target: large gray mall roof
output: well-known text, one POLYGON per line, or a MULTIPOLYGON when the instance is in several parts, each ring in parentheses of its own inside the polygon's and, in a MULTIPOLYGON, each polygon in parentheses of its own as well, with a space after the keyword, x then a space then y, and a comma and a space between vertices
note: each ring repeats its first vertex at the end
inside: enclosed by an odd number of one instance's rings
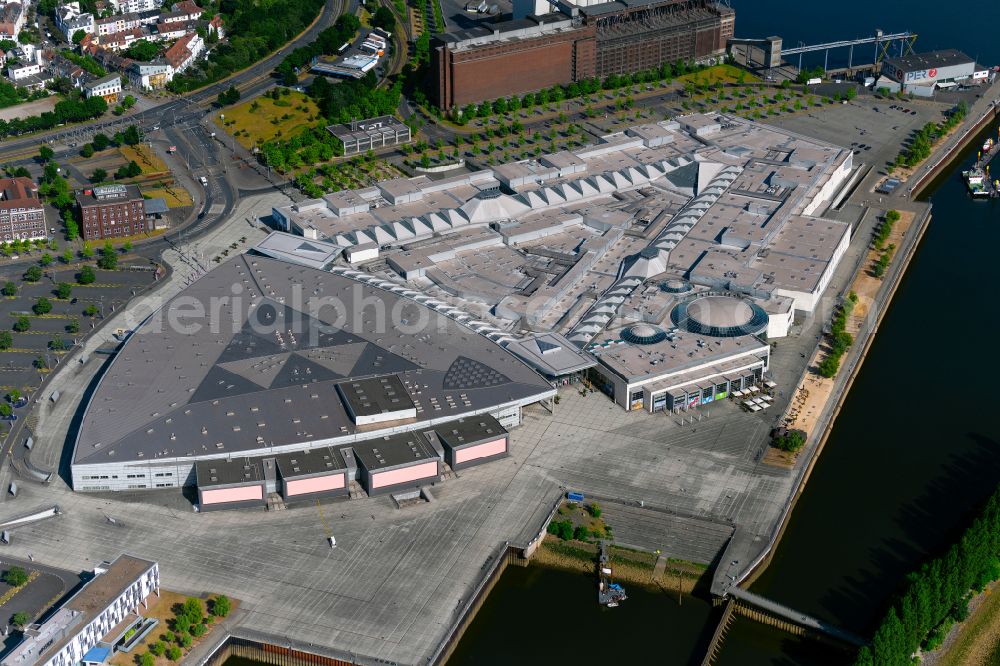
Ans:
MULTIPOLYGON (((130 337, 103 376, 86 409, 74 453, 74 463, 155 462, 167 459, 204 458, 316 446, 377 436, 382 426, 355 426, 335 388, 347 379, 397 375, 417 408, 412 426, 397 421, 384 426, 419 428, 431 421, 442 422, 516 402, 528 402, 550 395, 553 389, 542 377, 497 344, 460 323, 400 295, 350 278, 258 256, 242 255, 223 264, 177 295, 130 337), (192 333, 168 324, 170 317, 191 309, 193 301, 218 310, 221 329, 203 325, 192 333), (380 324, 377 310, 386 312, 386 325, 380 324), (416 330, 411 335, 398 330, 407 326, 416 330), (394 312, 400 326, 390 325, 394 312), (235 294, 228 303, 218 298, 235 294)), ((185 324, 205 321, 186 318, 185 324)))

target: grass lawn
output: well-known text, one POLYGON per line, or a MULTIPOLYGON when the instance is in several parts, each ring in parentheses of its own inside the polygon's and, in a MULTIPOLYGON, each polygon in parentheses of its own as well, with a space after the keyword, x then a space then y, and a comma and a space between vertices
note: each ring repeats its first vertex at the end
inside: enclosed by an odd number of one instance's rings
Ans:
POLYGON ((1000 663, 1000 586, 990 585, 984 593, 983 601, 973 613, 960 627, 953 643, 937 662, 938 666, 973 666, 994 665, 1000 663))
POLYGON ((293 91, 277 100, 262 96, 243 104, 225 110, 226 129, 245 147, 249 148, 279 136, 289 136, 302 127, 320 125, 322 121, 315 103, 304 94, 293 91))
POLYGON ((143 175, 167 173, 168 169, 165 164, 155 153, 149 146, 140 144, 135 146, 122 146, 117 148, 127 163, 134 161, 141 167, 143 175))
POLYGON ((683 82, 690 81, 707 81, 710 85, 718 82, 723 84, 738 83, 741 72, 744 76, 743 83, 750 83, 760 82, 761 79, 735 66, 727 64, 721 64, 709 67, 704 70, 676 77, 675 81, 683 82))
POLYGON ((168 208, 175 208, 193 205, 193 201, 191 196, 186 189, 175 184, 143 189, 143 195, 152 198, 164 198, 168 208))

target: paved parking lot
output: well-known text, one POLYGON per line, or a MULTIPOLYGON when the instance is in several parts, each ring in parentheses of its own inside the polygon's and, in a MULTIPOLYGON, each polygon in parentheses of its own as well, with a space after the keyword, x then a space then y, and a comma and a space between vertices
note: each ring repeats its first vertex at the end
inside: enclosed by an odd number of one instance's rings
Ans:
MULTIPOLYGON (((25 612, 34 620, 57 600, 73 590, 83 580, 77 572, 45 566, 29 560, 9 557, 0 552, 0 573, 14 566, 18 566, 28 572, 38 574, 34 578, 19 590, 7 601, 0 606, 0 624, 8 625, 13 615, 19 612, 25 612)), ((20 641, 20 634, 13 633, 4 640, 3 649, 9 648, 20 641)), ((12 588, 0 580, 0 597, 6 595, 12 588)))
MULTIPOLYGON (((79 266, 54 265, 45 270, 45 274, 39 282, 29 283, 21 278, 26 267, 12 267, 0 273, 0 285, 9 281, 19 286, 16 297, 0 297, 0 329, 11 332, 13 345, 11 349, 0 352, 0 391, 35 389, 40 384, 41 373, 34 365, 39 356, 45 358, 47 366, 54 367, 63 354, 49 352, 50 341, 60 340, 68 350, 92 327, 100 323, 100 314, 109 315, 156 279, 153 273, 144 271, 96 271, 97 277, 93 284, 86 286, 75 284, 79 266), (52 306, 51 312, 43 316, 36 315, 32 309, 39 297, 47 298, 52 306), (61 281, 73 285, 70 299, 57 299, 56 288, 61 281), (13 326, 21 315, 29 317, 30 329, 24 332, 13 331, 13 326), (92 305, 98 309, 98 316, 94 318, 84 316, 84 310, 92 305), (80 331, 74 334, 68 328, 75 321, 80 331)), ((130 265, 150 265, 148 261, 141 259, 124 262, 130 265)))

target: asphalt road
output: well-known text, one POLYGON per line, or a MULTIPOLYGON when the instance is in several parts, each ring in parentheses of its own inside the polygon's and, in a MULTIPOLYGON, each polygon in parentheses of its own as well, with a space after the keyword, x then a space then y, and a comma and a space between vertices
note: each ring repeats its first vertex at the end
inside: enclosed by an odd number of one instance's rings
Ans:
POLYGON ((270 56, 227 79, 192 92, 183 97, 175 97, 156 106, 132 115, 86 124, 60 128, 21 139, 16 139, 0 144, 0 160, 4 155, 34 151, 40 143, 68 141, 74 142, 87 141, 86 137, 99 132, 112 133, 123 125, 137 125, 145 131, 151 131, 154 126, 184 125, 205 115, 207 109, 222 91, 234 85, 243 91, 244 96, 251 96, 275 85, 275 80, 269 75, 290 51, 313 41, 322 30, 331 25, 343 10, 355 11, 358 0, 327 0, 319 19, 306 31, 270 56))

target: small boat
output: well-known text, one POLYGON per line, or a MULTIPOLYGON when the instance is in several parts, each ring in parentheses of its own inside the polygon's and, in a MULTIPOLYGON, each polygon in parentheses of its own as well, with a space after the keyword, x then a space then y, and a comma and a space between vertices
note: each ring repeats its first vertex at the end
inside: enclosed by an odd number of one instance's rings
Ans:
POLYGON ((990 184, 984 171, 977 167, 970 170, 961 172, 963 177, 971 194, 976 197, 985 197, 990 196, 991 192, 990 184))
POLYGON ((994 142, 992 138, 988 138, 984 143, 982 147, 982 153, 989 153, 994 146, 994 142))

